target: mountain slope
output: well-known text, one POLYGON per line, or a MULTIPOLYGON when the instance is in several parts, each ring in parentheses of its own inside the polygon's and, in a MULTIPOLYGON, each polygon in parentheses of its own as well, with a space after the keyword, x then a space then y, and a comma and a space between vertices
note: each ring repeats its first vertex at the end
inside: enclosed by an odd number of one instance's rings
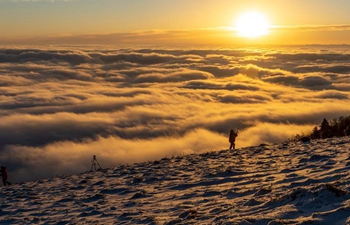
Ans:
POLYGON ((167 158, 153 162, 148 162, 98 171, 23 183, 1 188, 1 203, 0 216, 1 224, 161 224, 307 224, 350 224, 350 173, 350 139, 346 137, 313 141, 309 143, 297 143, 270 145, 264 145, 229 151, 212 152, 200 155, 192 155, 167 158))

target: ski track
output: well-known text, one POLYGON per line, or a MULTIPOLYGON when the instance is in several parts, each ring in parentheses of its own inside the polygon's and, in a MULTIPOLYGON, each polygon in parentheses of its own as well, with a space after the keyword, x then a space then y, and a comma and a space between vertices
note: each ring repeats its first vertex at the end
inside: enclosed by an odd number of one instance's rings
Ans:
POLYGON ((294 143, 256 146, 233 150, 225 150, 197 155, 181 156, 114 168, 23 183, 1 188, 0 224, 168 224, 254 224, 258 225, 303 224, 350 224, 350 183, 349 179, 350 157, 350 139, 346 137, 321 140, 314 140, 309 143, 294 143))

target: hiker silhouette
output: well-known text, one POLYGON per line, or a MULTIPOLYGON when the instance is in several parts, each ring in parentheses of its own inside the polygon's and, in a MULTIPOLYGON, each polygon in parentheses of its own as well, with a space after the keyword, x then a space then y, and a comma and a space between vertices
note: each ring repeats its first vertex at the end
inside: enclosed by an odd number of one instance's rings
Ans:
POLYGON ((1 166, 1 173, 2 179, 4 186, 9 185, 11 185, 11 183, 7 181, 8 177, 7 168, 3 166, 1 166))
POLYGON ((231 149, 235 149, 235 142, 237 135, 238 137, 238 132, 239 131, 235 132, 231 129, 229 136, 230 148, 229 146, 230 151, 231 149))

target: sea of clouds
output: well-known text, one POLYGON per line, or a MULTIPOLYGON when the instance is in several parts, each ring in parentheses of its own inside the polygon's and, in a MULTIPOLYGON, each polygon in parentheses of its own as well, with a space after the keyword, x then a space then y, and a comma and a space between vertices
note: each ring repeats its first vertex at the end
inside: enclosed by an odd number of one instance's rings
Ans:
POLYGON ((92 156, 96 154, 101 166, 108 167, 178 155, 226 149, 229 145, 227 136, 231 128, 240 130, 236 144, 238 148, 257 144, 282 142, 296 134, 309 131, 325 117, 329 119, 349 115, 350 73, 350 46, 308 46, 224 49, 171 49, 161 48, 119 49, 107 47, 80 47, 0 48, 0 164, 8 167, 11 181, 17 182, 59 175, 82 172, 90 169, 92 156))

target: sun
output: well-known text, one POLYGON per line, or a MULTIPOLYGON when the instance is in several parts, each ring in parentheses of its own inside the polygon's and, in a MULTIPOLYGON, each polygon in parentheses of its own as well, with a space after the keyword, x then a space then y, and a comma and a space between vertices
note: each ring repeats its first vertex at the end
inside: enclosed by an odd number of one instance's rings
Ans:
POLYGON ((269 34, 269 29, 270 25, 268 20, 266 16, 263 14, 257 11, 249 11, 251 12, 246 12, 240 15, 237 19, 235 25, 235 29, 237 32, 238 36, 250 38, 254 38, 262 36, 269 34))

